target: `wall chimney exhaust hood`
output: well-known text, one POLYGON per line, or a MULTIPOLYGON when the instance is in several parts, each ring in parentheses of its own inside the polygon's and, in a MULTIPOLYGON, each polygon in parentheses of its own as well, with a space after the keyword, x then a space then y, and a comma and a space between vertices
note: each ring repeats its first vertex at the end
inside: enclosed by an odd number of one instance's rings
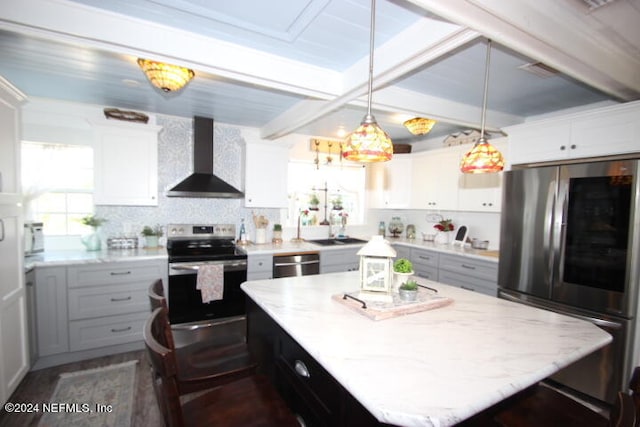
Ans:
POLYGON ((172 197, 211 198, 243 198, 244 194, 240 191, 220 178, 213 174, 214 123, 213 119, 201 117, 194 117, 194 125, 193 132, 194 136, 193 147, 193 173, 172 188, 167 192, 167 196, 172 197))

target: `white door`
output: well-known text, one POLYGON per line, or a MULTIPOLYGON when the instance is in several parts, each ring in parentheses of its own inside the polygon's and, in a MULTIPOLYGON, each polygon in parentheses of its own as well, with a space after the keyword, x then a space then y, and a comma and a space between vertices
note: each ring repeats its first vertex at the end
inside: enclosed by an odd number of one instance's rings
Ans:
POLYGON ((18 197, 0 194, 0 349, 0 400, 5 403, 29 370, 28 334, 26 306, 26 295, 24 283, 23 264, 23 257, 21 239, 22 233, 21 210, 18 197))

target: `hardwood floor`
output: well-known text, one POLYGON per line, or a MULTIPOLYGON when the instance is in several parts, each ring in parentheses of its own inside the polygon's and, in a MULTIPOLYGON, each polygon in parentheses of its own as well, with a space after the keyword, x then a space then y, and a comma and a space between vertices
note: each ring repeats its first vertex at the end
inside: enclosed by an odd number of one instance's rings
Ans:
MULTIPOLYGON (((8 401, 14 403, 35 403, 48 402, 53 392, 60 374, 99 367, 134 360, 139 361, 136 371, 136 386, 132 427, 158 427, 163 425, 160 412, 158 408, 152 386, 150 373, 145 351, 141 350, 92 359, 29 372, 8 401)), ((42 415, 41 413, 28 414, 24 413, 6 413, 3 409, 0 413, 0 427, 36 427, 42 415)))

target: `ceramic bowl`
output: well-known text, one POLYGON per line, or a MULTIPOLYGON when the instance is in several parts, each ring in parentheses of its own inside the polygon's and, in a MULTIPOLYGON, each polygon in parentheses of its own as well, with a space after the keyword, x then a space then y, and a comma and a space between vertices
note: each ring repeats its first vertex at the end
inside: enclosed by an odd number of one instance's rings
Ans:
POLYGON ((473 238, 471 244, 472 248, 477 249, 487 249, 489 245, 489 241, 487 240, 481 240, 473 238))
POLYGON ((423 241, 433 242, 435 239, 436 234, 428 234, 423 232, 422 234, 423 238, 423 241))

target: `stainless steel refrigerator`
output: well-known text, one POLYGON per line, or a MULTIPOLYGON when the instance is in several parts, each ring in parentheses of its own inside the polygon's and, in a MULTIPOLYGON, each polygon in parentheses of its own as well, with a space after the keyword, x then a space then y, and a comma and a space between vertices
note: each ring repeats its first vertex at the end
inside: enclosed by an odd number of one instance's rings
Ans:
POLYGON ((640 251, 639 164, 637 160, 608 161, 517 169, 505 172, 501 224, 499 279, 499 297, 589 320, 611 334, 614 340, 608 346, 561 370, 552 380, 599 400, 613 402, 617 391, 626 388, 631 370, 633 349, 639 280, 640 251))

